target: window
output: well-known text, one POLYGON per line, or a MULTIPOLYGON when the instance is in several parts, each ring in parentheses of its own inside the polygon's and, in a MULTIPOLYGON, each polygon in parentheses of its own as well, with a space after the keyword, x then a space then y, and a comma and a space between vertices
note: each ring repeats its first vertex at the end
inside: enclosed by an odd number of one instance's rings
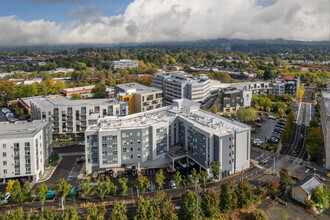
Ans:
POLYGON ((119 160, 117 158, 113 158, 113 162, 117 162, 119 160))
POLYGON ((126 138, 126 133, 124 131, 122 134, 123 139, 124 138, 126 138))
POLYGON ((133 144, 133 140, 130 140, 130 144, 133 144))
POLYGON ((19 143, 14 143, 14 148, 19 148, 19 143))
POLYGON ((25 162, 26 164, 30 164, 30 159, 26 159, 25 162))
POLYGON ((133 150, 133 148, 131 148, 131 153, 133 150))
POLYGON ((132 137, 132 132, 130 132, 130 137, 132 137))
POLYGON ((140 137, 141 133, 142 132, 137 132, 137 136, 140 137))
POLYGON ((123 155, 123 160, 127 160, 127 155, 123 155))
POLYGON ((107 146, 107 144, 103 143, 102 146, 104 148, 108 147, 107 146))
POLYGON ((138 138, 137 143, 141 143, 141 140, 139 139, 138 138))
POLYGON ((7 154, 5 153, 7 152, 3 152, 3 157, 6 157, 7 154))
POLYGON ((106 136, 102 136, 102 140, 106 140, 108 138, 106 136))
POLYGON ((114 150, 113 153, 115 155, 117 155, 117 150, 114 150))
POLYGON ((5 174, 7 174, 7 169, 4 169, 3 172, 5 174))
POLYGON ((3 161, 3 165, 6 166, 7 165, 7 161, 3 161))
POLYGON ((30 167, 26 167, 26 172, 31 172, 31 168, 30 167))
POLYGON ((131 155, 131 159, 133 159, 133 155, 131 155))
POLYGON ((3 144, 3 149, 6 149, 6 144, 3 144))
POLYGON ((127 148, 123 148, 123 152, 127 152, 127 148))
POLYGON ((140 160, 141 156, 140 154, 139 154, 137 154, 137 158, 139 158, 140 160))
POLYGON ((231 141, 231 137, 229 137, 229 141, 231 141))
POLYGON ((30 147, 30 142, 25 142, 25 147, 30 147))

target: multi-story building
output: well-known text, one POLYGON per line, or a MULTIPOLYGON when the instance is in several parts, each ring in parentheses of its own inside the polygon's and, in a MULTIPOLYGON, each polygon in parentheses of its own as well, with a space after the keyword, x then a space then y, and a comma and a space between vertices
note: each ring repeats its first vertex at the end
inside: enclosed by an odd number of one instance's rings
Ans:
POLYGON ((137 68, 138 66, 138 62, 133 60, 122 59, 118 61, 112 61, 110 64, 110 68, 119 69, 126 69, 137 68))
POLYGON ((291 75, 283 75, 283 76, 276 80, 274 84, 273 83, 274 89, 274 93, 277 95, 282 95, 287 94, 293 96, 295 96, 298 89, 300 85, 300 77, 291 75))
POLYGON ((150 110, 157 108, 162 107, 162 99, 163 94, 162 90, 153 87, 149 87, 142 85, 138 83, 128 83, 124 84, 120 84, 115 86, 115 96, 120 100, 127 102, 129 105, 129 113, 131 114, 145 111, 150 110))
POLYGON ((41 176, 44 172, 44 168, 48 161, 53 149, 52 146, 52 133, 51 122, 43 121, 34 121, 32 122, 21 121, 13 123, 0 123, 0 182, 5 182, 11 179, 20 179, 28 180, 32 183, 35 183, 41 176))
POLYGON ((330 169, 330 91, 322 91, 321 100, 321 121, 322 131, 324 140, 325 164, 326 162, 325 167, 326 169, 330 169))
POLYGON ((42 120, 51 121, 53 125, 53 134, 64 134, 83 133, 88 125, 88 121, 89 117, 92 113, 99 113, 101 117, 110 116, 122 116, 127 115, 129 111, 128 106, 126 102, 119 101, 115 99, 95 99, 73 100, 68 99, 65 97, 58 97, 54 98, 38 98, 31 101, 31 120, 42 120))
POLYGON ((191 160, 197 163, 201 169, 207 170, 210 174, 212 161, 220 161, 221 165, 221 176, 224 177, 250 167, 250 127, 242 123, 230 120, 200 109, 200 104, 187 99, 180 99, 178 100, 173 100, 173 105, 131 115, 122 117, 110 117, 100 118, 92 125, 88 126, 85 132, 86 173, 91 173, 96 170, 117 167, 135 165, 142 167, 149 163, 154 163, 154 166, 160 165, 161 161, 167 159, 166 163, 170 163, 173 167, 176 160, 191 160))
POLYGON ((252 91, 241 90, 235 89, 231 89, 233 90, 226 90, 223 94, 223 112, 227 112, 232 113, 230 112, 235 112, 241 107, 249 107, 251 103, 252 95, 252 91))
POLYGON ((202 103, 204 101, 209 97, 210 93, 210 80, 206 74, 200 74, 199 77, 195 77, 190 74, 183 72, 177 71, 179 72, 175 72, 155 73, 152 78, 152 86, 163 90, 164 103, 171 104, 173 99, 180 99, 184 98, 198 102, 202 103))

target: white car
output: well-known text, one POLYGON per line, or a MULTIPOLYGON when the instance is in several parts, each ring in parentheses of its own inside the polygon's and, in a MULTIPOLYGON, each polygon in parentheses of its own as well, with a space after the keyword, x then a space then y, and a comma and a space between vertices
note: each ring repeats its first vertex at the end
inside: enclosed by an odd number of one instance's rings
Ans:
POLYGON ((85 142, 81 142, 77 145, 84 146, 85 144, 85 142))
MULTIPOLYGON (((1 204, 7 204, 10 197, 10 192, 7 192, 4 197, 4 198, 1 202, 1 204)), ((1 198, 0 197, 0 199, 1 199, 1 198)))
POLYGON ((170 187, 173 189, 177 189, 177 188, 176 184, 174 180, 171 180, 170 183, 170 187))

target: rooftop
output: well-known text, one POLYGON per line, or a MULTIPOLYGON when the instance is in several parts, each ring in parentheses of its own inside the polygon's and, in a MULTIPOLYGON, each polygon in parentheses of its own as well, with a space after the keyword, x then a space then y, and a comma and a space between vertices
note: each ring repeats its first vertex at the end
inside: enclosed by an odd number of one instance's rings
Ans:
MULTIPOLYGON (((72 92, 83 91, 87 90, 91 90, 96 86, 94 85, 90 86, 86 86, 71 88, 64 89, 61 91, 65 93, 72 92)), ((109 91, 114 89, 112 87, 106 86, 106 90, 109 91)))
POLYGON ((124 103, 126 102, 119 101, 115 99, 111 98, 112 99, 89 99, 75 100, 71 100, 65 97, 59 96, 61 97, 47 98, 38 98, 30 101, 36 105, 44 108, 63 107, 82 106, 87 106, 104 105, 115 104, 124 103))
POLYGON ((204 74, 200 74, 200 76, 198 77, 196 77, 190 74, 183 71, 175 71, 171 72, 162 72, 156 73, 153 75, 165 78, 168 81, 173 81, 181 83, 187 82, 196 83, 200 83, 209 80, 208 76, 204 74))
POLYGON ((125 84, 119 84, 115 86, 125 91, 125 92, 130 94, 135 93, 141 93, 139 94, 155 92, 159 92, 163 91, 159 89, 154 87, 150 87, 137 83, 127 83, 125 84))
POLYGON ((114 62, 137 62, 137 61, 126 59, 120 59, 122 60, 111 61, 114 62))
POLYGON ((14 123, 2 122, 0 122, 0 139, 4 139, 19 138, 31 137, 38 133, 43 127, 51 122, 46 121, 36 120, 32 122, 22 121, 18 121, 14 123))
POLYGON ((197 127, 210 133, 226 133, 235 131, 250 130, 250 128, 248 125, 241 123, 237 121, 233 121, 200 109, 200 104, 186 99, 178 99, 173 101, 173 105, 131 115, 121 117, 113 116, 98 119, 98 125, 91 126, 87 129, 96 130, 100 129, 105 130, 109 130, 121 128, 131 128, 146 127, 158 123, 163 122, 167 122, 171 119, 178 117, 184 118, 184 119, 189 121, 197 127))
POLYGON ((297 183, 297 186, 299 186, 306 192, 310 195, 311 195, 314 188, 320 185, 322 185, 322 183, 317 179, 313 176, 309 176, 307 177, 301 181, 297 183))
POLYGON ((330 91, 322 91, 322 98, 326 112, 327 112, 327 116, 330 116, 330 91))
POLYGON ((279 79, 288 80, 293 80, 294 79, 294 75, 284 75, 279 79))

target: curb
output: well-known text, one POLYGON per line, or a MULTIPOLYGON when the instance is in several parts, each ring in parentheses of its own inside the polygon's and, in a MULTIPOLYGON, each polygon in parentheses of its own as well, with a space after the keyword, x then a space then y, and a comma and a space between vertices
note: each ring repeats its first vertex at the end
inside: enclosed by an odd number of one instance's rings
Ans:
POLYGON ((60 163, 62 159, 62 155, 59 155, 60 157, 58 164, 56 165, 49 176, 49 178, 48 176, 45 180, 39 181, 35 182, 37 183, 42 183, 50 179, 53 174, 57 168, 57 167, 60 163))

